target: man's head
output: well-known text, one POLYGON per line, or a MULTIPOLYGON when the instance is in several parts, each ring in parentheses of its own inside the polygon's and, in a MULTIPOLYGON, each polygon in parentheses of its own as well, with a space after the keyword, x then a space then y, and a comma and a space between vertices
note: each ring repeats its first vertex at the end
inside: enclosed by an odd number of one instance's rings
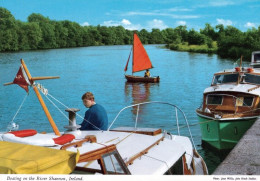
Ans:
POLYGON ((88 108, 95 104, 94 97, 94 95, 90 92, 86 92, 86 93, 82 95, 82 100, 84 105, 88 108))

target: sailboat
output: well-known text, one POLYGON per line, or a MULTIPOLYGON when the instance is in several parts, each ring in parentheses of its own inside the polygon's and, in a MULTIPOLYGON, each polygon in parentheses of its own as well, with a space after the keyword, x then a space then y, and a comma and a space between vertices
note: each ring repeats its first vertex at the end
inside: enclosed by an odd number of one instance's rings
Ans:
POLYGON ((125 79, 126 78, 128 82, 150 82, 155 83, 160 81, 160 77, 159 76, 149 77, 138 76, 134 76, 133 73, 141 71, 146 70, 153 68, 152 64, 148 55, 137 34, 135 33, 134 32, 133 45, 124 70, 126 72, 128 67, 129 59, 130 61, 131 54, 133 51, 132 60, 132 75, 125 75, 125 79))

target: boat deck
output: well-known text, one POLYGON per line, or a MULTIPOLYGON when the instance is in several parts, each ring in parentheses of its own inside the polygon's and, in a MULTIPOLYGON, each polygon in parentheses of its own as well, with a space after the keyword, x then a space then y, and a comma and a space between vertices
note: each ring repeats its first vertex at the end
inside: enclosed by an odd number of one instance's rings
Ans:
POLYGON ((259 152, 260 148, 260 118, 259 118, 244 135, 238 143, 228 155, 225 159, 217 168, 214 172, 213 175, 260 175, 260 156, 259 152))

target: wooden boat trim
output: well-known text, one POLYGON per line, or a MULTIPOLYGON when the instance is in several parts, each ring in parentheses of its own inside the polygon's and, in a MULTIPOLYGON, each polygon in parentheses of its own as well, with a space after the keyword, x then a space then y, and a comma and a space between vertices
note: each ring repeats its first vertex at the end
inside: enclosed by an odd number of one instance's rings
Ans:
POLYGON ((64 145, 59 149, 64 150, 65 150, 70 147, 74 146, 75 147, 81 147, 84 142, 96 143, 97 139, 96 140, 96 136, 92 135, 87 135, 84 139, 76 142, 71 143, 64 145))
POLYGON ((248 92, 252 91, 258 88, 260 88, 260 85, 257 86, 249 89, 248 88, 248 92))
POLYGON ((241 121, 245 121, 249 119, 253 119, 259 117, 259 114, 255 113, 256 114, 237 114, 239 113, 235 114, 227 114, 221 115, 220 113, 218 114, 222 116, 222 118, 215 118, 213 113, 209 113, 201 112, 203 111, 197 109, 196 112, 198 116, 209 119, 213 121, 227 121, 234 120, 241 121))
MULTIPOLYGON (((91 151, 80 155, 80 157, 77 163, 86 162, 97 160, 100 165, 101 171, 98 171, 102 173, 102 174, 106 174, 110 173, 115 174, 119 174, 121 173, 107 171, 103 158, 106 154, 114 154, 118 155, 116 156, 119 162, 118 162, 123 170, 124 170, 124 174, 130 174, 129 170, 128 170, 127 166, 124 162, 116 148, 116 145, 112 144, 113 145, 106 146, 102 148, 91 151)), ((91 171, 91 169, 88 170, 91 171)), ((95 171, 97 170, 92 170, 95 171)))
MULTIPOLYGON (((99 173, 103 174, 103 171, 102 170, 89 168, 76 166, 75 169, 76 170, 85 172, 94 173, 99 173)), ((122 173, 120 173, 116 172, 118 173, 112 172, 106 172, 107 174, 120 175, 126 175, 122 173)))
POLYGON ((102 170, 89 168, 76 166, 75 169, 76 170, 85 172, 96 173, 101 173, 102 175, 102 170))
POLYGON ((133 164, 134 160, 135 160, 143 155, 147 154, 150 149, 155 146, 159 144, 159 142, 164 140, 164 137, 161 138, 151 145, 142 151, 131 157, 126 163, 127 166, 133 164))
POLYGON ((139 130, 135 131, 131 130, 118 130, 114 129, 109 131, 120 132, 134 133, 148 135, 155 136, 162 133, 162 130, 161 129, 157 129, 153 131, 139 130))
POLYGON ((112 151, 116 150, 116 145, 112 144, 113 145, 106 146, 102 148, 88 152, 80 155, 80 157, 78 163, 83 162, 87 162, 89 161, 101 159, 102 155, 103 155, 112 151))

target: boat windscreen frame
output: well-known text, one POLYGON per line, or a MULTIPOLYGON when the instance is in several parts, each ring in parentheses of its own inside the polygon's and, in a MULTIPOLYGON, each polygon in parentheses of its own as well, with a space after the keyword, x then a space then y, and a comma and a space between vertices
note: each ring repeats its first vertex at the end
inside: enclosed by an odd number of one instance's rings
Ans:
POLYGON ((237 72, 228 72, 230 73, 224 72, 226 73, 220 73, 214 74, 213 79, 211 84, 212 86, 215 85, 226 84, 233 83, 237 83, 239 79, 239 73, 237 72), (234 81, 227 81, 223 82, 224 80, 225 75, 226 77, 229 76, 229 78, 231 74, 232 76, 237 75, 235 80, 233 76, 234 81), (217 76, 223 76, 222 81, 221 83, 215 81, 217 76))
MULTIPOLYGON (((243 83, 251 84, 260 85, 260 75, 259 74, 249 73, 245 73, 244 76, 243 83), (252 77, 253 76, 258 77, 259 78, 259 82, 257 84, 257 81, 247 81, 248 79, 248 77, 252 77)), ((257 80, 255 78, 251 80, 257 80)))

